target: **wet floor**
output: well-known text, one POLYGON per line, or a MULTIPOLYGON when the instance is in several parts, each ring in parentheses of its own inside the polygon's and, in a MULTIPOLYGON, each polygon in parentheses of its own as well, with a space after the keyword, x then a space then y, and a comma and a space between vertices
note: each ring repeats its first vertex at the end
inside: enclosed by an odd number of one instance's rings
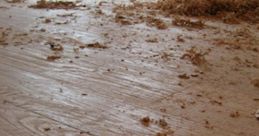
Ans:
MULTIPOLYGON (((36 0, 30 0, 20 3, 8 3, 4 1, 0 1, 0 98, 0 135, 7 136, 86 136, 90 135, 99 136, 136 136, 165 134, 179 136, 256 136, 259 132, 259 123, 255 116, 255 112, 259 109, 259 83, 258 25, 251 25, 244 23, 237 25, 230 25, 220 22, 207 20, 205 29, 196 29, 190 30, 183 27, 170 26, 163 30, 148 26, 144 23, 133 25, 122 25, 115 23, 112 9, 115 4, 111 2, 106 2, 101 5, 93 1, 82 1, 87 5, 76 9, 62 10, 52 10, 28 8, 29 5, 34 4, 36 0), (143 117, 149 117, 148 125, 143 124, 143 117)), ((124 1, 113 1, 118 4, 124 1)))

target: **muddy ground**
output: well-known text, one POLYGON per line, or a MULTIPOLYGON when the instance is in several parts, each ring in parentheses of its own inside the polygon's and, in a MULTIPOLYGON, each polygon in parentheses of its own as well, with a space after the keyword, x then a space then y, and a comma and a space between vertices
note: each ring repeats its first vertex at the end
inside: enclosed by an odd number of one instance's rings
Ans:
MULTIPOLYGON (((45 135, 54 136, 82 136, 86 135, 103 136, 146 136, 166 136, 256 136, 259 132, 259 123, 255 115, 259 107, 259 24, 241 21, 237 24, 228 24, 218 20, 202 18, 202 28, 193 26, 185 23, 178 25, 171 22, 172 18, 156 15, 165 23, 166 28, 162 29, 143 20, 136 23, 126 24, 116 21, 116 13, 112 12, 115 5, 131 2, 124 0, 114 0, 113 2, 85 1, 78 2, 76 7, 69 9, 36 9, 29 6, 36 4, 36 0, 27 0, 19 2, 10 2, 2 0, 0 6, 0 102, 0 135, 7 136, 41 136, 45 135)), ((197 20, 197 18, 186 17, 188 19, 197 20)), ((118 16, 124 21, 124 17, 118 16)))

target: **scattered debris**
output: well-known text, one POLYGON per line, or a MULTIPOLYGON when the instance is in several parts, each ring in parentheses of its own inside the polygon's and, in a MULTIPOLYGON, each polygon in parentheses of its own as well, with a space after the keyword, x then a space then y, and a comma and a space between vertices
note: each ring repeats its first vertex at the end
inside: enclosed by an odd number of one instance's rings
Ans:
POLYGON ((25 1, 23 0, 5 0, 6 2, 11 3, 20 3, 25 1))
POLYGON ((44 128, 44 131, 50 131, 51 129, 47 127, 48 128, 44 128))
POLYGON ((251 85, 252 83, 255 87, 259 88, 259 79, 255 79, 251 81, 251 85))
POLYGON ((259 120, 259 109, 258 109, 255 114, 256 119, 259 120))
POLYGON ((64 50, 63 46, 57 43, 50 41, 49 40, 46 44, 50 45, 50 49, 54 51, 63 51, 64 50))
POLYGON ((98 48, 105 49, 109 47, 103 45, 98 42, 94 43, 88 44, 86 44, 86 47, 91 48, 98 48))
POLYGON ((208 120, 204 120, 205 122, 205 126, 204 127, 209 129, 213 129, 215 127, 213 126, 212 126, 208 120))
POLYGON ((214 105, 215 104, 220 105, 218 106, 222 106, 222 102, 215 100, 210 100, 210 103, 214 105))
POLYGON ((240 115, 241 114, 237 111, 235 112, 230 113, 230 117, 234 118, 238 118, 240 115))
POLYGON ((161 128, 165 128, 169 125, 168 124, 164 119, 160 119, 159 121, 159 125, 161 128))
POLYGON ((187 53, 183 54, 184 55, 180 58, 183 59, 187 58, 193 63, 191 64, 198 65, 205 64, 207 62, 204 56, 208 54, 207 52, 203 53, 199 52, 197 52, 195 48, 191 48, 190 50, 187 50, 187 53))
POLYGON ((158 43, 158 39, 156 37, 154 38, 150 38, 145 41, 147 42, 154 43, 158 43))
POLYGON ((132 25, 132 22, 122 15, 118 15, 118 13, 115 17, 115 22, 120 24, 123 25, 132 25))
POLYGON ((29 6, 32 8, 43 9, 73 9, 77 7, 78 7, 74 2, 62 1, 52 1, 40 0, 34 5, 29 6))
POLYGON ((182 43, 186 41, 179 35, 177 37, 177 42, 182 42, 182 43))
POLYGON ((87 96, 89 94, 84 93, 80 94, 83 96, 87 96))
POLYGON ((188 77, 187 74, 182 74, 177 76, 182 79, 190 79, 189 75, 188 77))
POLYGON ((159 54, 162 60, 163 59, 165 61, 169 61, 170 59, 171 54, 170 56, 170 54, 166 52, 163 52, 159 54))
POLYGON ((156 27, 158 29, 167 29, 168 28, 166 24, 165 25, 165 21, 164 23, 161 19, 156 18, 152 16, 148 16, 146 20, 147 25, 149 26, 156 27))
POLYGON ((163 130, 160 132, 156 133, 156 136, 172 136, 174 133, 174 131, 170 129, 165 129, 167 130, 163 130))
POLYGON ((52 55, 50 56, 48 56, 47 59, 49 61, 54 61, 61 58, 60 56, 52 55))
POLYGON ((189 20, 191 19, 186 19, 174 18, 176 19, 172 21, 172 24, 176 26, 178 26, 190 28, 203 29, 205 25, 204 22, 200 21, 202 20, 194 21, 189 20))
POLYGON ((47 18, 44 20, 44 23, 50 23, 51 21, 51 19, 47 18))
POLYGON ((161 112, 166 113, 167 110, 165 108, 161 108, 160 111, 161 112))
POLYGON ((143 118, 139 121, 143 124, 141 125, 145 125, 143 126, 148 127, 149 126, 151 121, 149 117, 147 116, 143 118))

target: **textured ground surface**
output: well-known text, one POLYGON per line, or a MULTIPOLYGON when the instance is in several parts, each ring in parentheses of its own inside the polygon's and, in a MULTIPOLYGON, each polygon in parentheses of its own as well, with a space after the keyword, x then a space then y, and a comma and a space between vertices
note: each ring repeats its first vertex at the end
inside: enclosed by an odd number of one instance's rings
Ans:
POLYGON ((237 25, 229 25, 219 22, 205 21, 206 29, 187 29, 183 27, 170 26, 164 30, 159 30, 154 27, 148 27, 145 23, 133 25, 122 25, 115 23, 111 8, 115 5, 110 2, 97 5, 90 1, 85 1, 86 6, 75 9, 65 10, 56 10, 34 9, 27 7, 36 1, 27 1, 20 3, 8 3, 4 1, 0 1, 0 136, 86 136, 90 135, 97 136, 149 136, 162 134, 182 136, 256 136, 259 132, 259 122, 255 117, 255 113, 259 106, 259 36, 257 24, 250 25, 245 23, 237 25), (97 42, 108 48, 99 48, 87 45, 97 42), (139 121, 144 117, 149 117, 150 121, 139 121), (56 46, 51 50, 50 45, 56 46))

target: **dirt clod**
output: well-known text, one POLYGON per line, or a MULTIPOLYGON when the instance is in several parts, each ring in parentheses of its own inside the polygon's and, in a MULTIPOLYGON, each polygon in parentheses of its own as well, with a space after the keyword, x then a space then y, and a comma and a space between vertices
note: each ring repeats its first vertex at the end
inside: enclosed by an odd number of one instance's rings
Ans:
POLYGON ((186 74, 182 74, 177 76, 180 78, 183 79, 190 79, 190 77, 186 74))
POLYGON ((169 125, 168 124, 164 119, 160 119, 159 121, 159 125, 161 128, 165 128, 169 125))
POLYGON ((259 120, 259 109, 258 109, 255 114, 256 119, 259 120))
POLYGON ((72 9, 77 7, 77 6, 74 2, 62 1, 52 1, 40 0, 34 5, 29 6, 32 8, 43 9, 72 9))
POLYGON ((238 118, 240 115, 241 114, 237 111, 235 112, 230 113, 230 117, 234 118, 238 118))
POLYGON ((47 59, 49 61, 54 61, 61 58, 61 56, 51 55, 52 56, 48 56, 47 59))
POLYGON ((255 87, 259 88, 259 79, 255 79, 251 81, 251 82, 254 86, 255 87))
POLYGON ((145 117, 143 117, 140 121, 143 126, 148 127, 150 125, 151 121, 149 117, 147 116, 145 117))
POLYGON ((178 26, 190 28, 193 28, 200 29, 204 28, 205 24, 201 21, 200 20, 196 21, 192 21, 189 19, 185 19, 175 18, 174 22, 173 20, 172 23, 173 25, 178 26))
POLYGON ((99 48, 104 49, 109 48, 107 46, 103 45, 98 42, 94 43, 88 44, 86 44, 86 47, 91 48, 99 48))
POLYGON ((195 48, 191 48, 190 50, 187 50, 187 53, 183 54, 181 58, 182 59, 186 59, 186 58, 190 60, 192 63, 192 64, 197 65, 201 65, 206 63, 207 62, 204 56, 208 53, 202 53, 195 50, 195 48))

